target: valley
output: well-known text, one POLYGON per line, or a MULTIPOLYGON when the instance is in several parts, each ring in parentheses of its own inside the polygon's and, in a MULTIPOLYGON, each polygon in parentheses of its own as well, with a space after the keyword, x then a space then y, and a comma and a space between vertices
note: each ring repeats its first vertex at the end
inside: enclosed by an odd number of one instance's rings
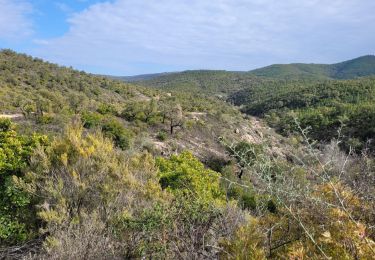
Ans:
POLYGON ((1 50, 0 58, 0 259, 339 259, 371 259, 375 251, 375 56, 366 56, 332 65, 310 64, 275 65, 247 72, 211 71, 188 71, 125 77, 95 75, 54 64, 10 50, 1 50))

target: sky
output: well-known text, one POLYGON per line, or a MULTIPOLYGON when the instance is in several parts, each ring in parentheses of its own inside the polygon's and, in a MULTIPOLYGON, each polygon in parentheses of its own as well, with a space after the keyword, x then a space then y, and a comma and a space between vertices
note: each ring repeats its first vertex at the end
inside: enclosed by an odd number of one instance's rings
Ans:
POLYGON ((215 69, 245 71, 276 63, 334 63, 369 54, 375 54, 375 0, 369 0, 129 0, 55 0, 0 0, 0 48, 8 48, 56 63, 93 73, 121 76, 196 69, 215 69))

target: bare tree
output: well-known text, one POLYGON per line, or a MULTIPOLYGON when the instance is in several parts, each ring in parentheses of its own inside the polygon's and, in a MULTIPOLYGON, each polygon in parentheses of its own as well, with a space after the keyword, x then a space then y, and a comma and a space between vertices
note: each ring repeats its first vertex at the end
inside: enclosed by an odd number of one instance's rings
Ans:
POLYGON ((168 111, 166 116, 169 122, 170 132, 170 134, 173 134, 176 127, 182 127, 183 125, 183 113, 182 108, 180 104, 176 104, 171 107, 170 111, 168 111))

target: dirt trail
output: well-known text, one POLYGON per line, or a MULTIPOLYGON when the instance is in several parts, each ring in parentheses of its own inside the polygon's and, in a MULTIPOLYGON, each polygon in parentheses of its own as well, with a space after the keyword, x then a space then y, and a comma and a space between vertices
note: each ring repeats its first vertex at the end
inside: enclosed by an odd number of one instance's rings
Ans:
POLYGON ((13 119, 22 118, 23 116, 23 114, 22 114, 16 113, 18 114, 0 114, 0 118, 13 119))
POLYGON ((205 116, 208 114, 205 112, 188 112, 185 114, 192 116, 205 116))
POLYGON ((136 96, 136 99, 139 101, 143 101, 147 102, 152 100, 152 98, 145 95, 138 91, 135 92, 136 96))

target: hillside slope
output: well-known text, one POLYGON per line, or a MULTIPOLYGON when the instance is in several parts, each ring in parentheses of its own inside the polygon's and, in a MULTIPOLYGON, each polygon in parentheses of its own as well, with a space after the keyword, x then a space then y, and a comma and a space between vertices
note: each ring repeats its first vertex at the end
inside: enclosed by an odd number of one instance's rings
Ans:
MULTIPOLYGON (((371 259, 375 248, 374 213, 375 161, 367 153, 362 157, 342 153, 335 142, 320 150, 302 143, 307 140, 296 135, 291 138, 280 136, 260 119, 239 113, 238 109, 219 99, 184 89, 170 93, 129 84, 55 65, 24 55, 5 50, 0 53, 0 259, 296 259, 371 259)), ((324 91, 315 86, 318 94, 333 97, 328 105, 341 100, 351 104, 372 92, 372 81, 359 83, 354 91, 347 82, 341 88, 321 86, 324 91)), ((292 98, 298 104, 308 103, 323 105, 313 97, 325 97, 309 93, 303 82, 298 82, 303 97, 278 84, 266 89, 255 84, 253 88, 274 94, 285 93, 285 102, 292 98)), ((215 72, 216 82, 206 93, 232 82, 219 79, 226 72, 215 72)), ((262 100, 263 91, 253 97, 262 100)), ((207 79, 198 72, 197 79, 207 79)), ((272 107, 275 99, 264 105, 272 107)), ((364 117, 369 114, 362 110, 364 117)))
MULTIPOLYGON (((36 58, 6 50, 0 52, 0 118, 12 118, 22 125, 22 132, 31 132, 36 130, 51 135, 61 132, 65 125, 74 117, 80 117, 86 128, 91 131, 99 128, 117 141, 118 145, 124 148, 144 149, 145 147, 156 154, 168 155, 188 149, 204 162, 216 156, 220 159, 228 160, 225 149, 219 142, 219 137, 225 137, 232 142, 243 140, 254 140, 259 143, 259 136, 254 132, 265 132, 261 136, 267 136, 268 128, 251 129, 252 122, 256 119, 244 119, 238 110, 226 103, 216 98, 202 96, 197 93, 189 93, 182 91, 174 90, 172 94, 119 81, 93 75, 48 63, 36 58), (180 105, 182 117, 175 127, 174 134, 170 134, 172 121, 168 117, 174 109, 180 105)), ((217 82, 221 82, 221 78, 226 78, 225 72, 217 72, 216 78, 217 82)), ((282 144, 276 145, 282 137, 272 138, 278 134, 269 133, 276 147, 282 144)), ((207 73, 197 73, 197 82, 206 78, 207 73)), ((284 156, 285 152, 277 155, 284 156)), ((224 80, 224 84, 231 83, 224 80)))
POLYGON ((246 88, 235 93, 229 98, 235 105, 242 106, 242 111, 251 115, 265 117, 271 125, 275 127, 280 132, 287 135, 294 132, 300 132, 295 123, 293 118, 297 118, 303 129, 309 128, 309 136, 316 140, 327 143, 333 138, 340 138, 343 146, 347 149, 357 149, 357 151, 366 148, 374 152, 375 148, 374 142, 375 138, 375 77, 368 78, 360 78, 352 80, 328 80, 316 82, 296 81, 282 81, 262 86, 246 88))
POLYGON ((354 59, 335 64, 328 65, 326 64, 304 64, 300 63, 296 64, 281 64, 273 65, 251 71, 250 73, 254 75, 268 78, 291 79, 352 79, 360 77, 375 75, 375 56, 371 55, 367 55, 354 59))
POLYGON ((259 78, 248 73, 238 72, 221 71, 199 70, 194 71, 187 71, 153 76, 151 79, 143 79, 133 82, 140 85, 170 91, 174 91, 195 92, 205 94, 223 96, 241 89, 248 86, 257 85, 267 80, 259 78))
POLYGON ((273 81, 286 80, 295 80, 314 81, 334 79, 355 79, 353 78, 375 75, 375 56, 370 55, 331 65, 325 64, 278 64, 269 66, 246 72, 216 71, 203 70, 156 74, 141 75, 132 77, 118 77, 116 78, 124 81, 136 83, 140 85, 172 91, 200 92, 205 94, 226 96, 239 90, 250 87, 266 85, 273 81))

